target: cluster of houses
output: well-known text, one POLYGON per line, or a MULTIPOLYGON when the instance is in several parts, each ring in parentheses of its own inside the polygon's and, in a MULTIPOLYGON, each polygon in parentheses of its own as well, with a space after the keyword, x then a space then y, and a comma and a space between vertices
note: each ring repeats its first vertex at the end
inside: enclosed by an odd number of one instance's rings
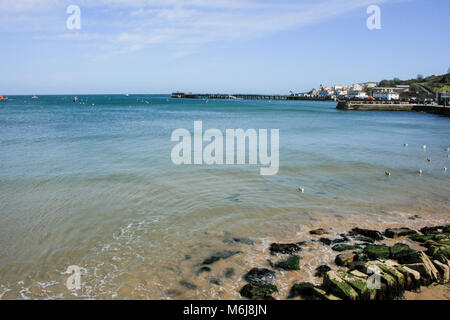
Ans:
POLYGON ((312 99, 335 100, 384 100, 386 101, 399 100, 402 94, 409 92, 409 85, 398 85, 395 87, 378 87, 376 82, 366 82, 364 83, 358 83, 350 85, 335 85, 331 87, 321 85, 319 90, 313 89, 308 92, 294 94, 295 96, 312 99))

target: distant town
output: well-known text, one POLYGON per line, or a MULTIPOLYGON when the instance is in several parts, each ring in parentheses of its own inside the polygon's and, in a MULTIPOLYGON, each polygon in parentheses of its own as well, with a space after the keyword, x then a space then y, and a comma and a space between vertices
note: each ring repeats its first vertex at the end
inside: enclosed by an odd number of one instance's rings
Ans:
POLYGON ((404 101, 418 103, 424 103, 449 105, 450 91, 450 73, 439 76, 432 76, 425 78, 420 75, 415 79, 403 81, 398 79, 388 80, 384 80, 378 83, 374 82, 369 82, 357 83, 349 85, 336 85, 330 86, 320 85, 319 89, 314 88, 307 92, 295 93, 291 91, 291 96, 308 99, 329 100, 333 100, 366 101, 370 100, 383 101, 404 101))

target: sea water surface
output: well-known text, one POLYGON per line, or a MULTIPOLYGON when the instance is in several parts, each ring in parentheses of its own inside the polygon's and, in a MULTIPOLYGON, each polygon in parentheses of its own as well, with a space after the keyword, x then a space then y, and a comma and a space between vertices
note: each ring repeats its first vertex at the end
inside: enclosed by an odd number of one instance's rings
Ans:
MULTIPOLYGON (((168 95, 79 95, 79 103, 73 103, 73 96, 16 96, 0 103, 0 299, 28 298, 169 299, 238 298, 243 274, 251 267, 266 266, 268 244, 272 241, 302 240, 312 227, 326 227, 338 233, 357 225, 381 229, 385 225, 419 225, 433 222, 449 222, 450 175, 443 168, 449 166, 450 118, 418 113, 339 111, 332 102, 171 99, 168 95), (203 128, 232 129, 280 129, 280 169, 276 176, 261 176, 256 165, 177 165, 171 162, 171 133, 178 128, 185 128, 192 132, 195 120, 203 121, 203 128), (211 265, 211 272, 198 274, 202 261, 210 255, 224 250, 241 251, 237 255, 211 265), (66 286, 68 267, 73 265, 81 267, 81 290, 69 290, 66 286), (249 238, 255 243, 237 242, 233 238, 249 238), (419 222, 408 218, 420 214, 419 222)), ((317 264, 333 261, 327 248, 318 245, 303 255, 301 272, 295 277, 315 280, 312 271, 317 264)), ((289 280, 278 284, 282 289, 290 286, 289 280)))

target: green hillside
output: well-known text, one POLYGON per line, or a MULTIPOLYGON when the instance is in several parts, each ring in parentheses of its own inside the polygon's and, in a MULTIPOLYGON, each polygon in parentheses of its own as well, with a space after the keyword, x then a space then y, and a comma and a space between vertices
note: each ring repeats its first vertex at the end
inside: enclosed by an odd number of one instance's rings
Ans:
POLYGON ((450 73, 449 73, 438 76, 434 75, 424 78, 419 76, 415 79, 405 80, 401 80, 397 78, 390 80, 384 80, 379 83, 379 87, 394 87, 398 85, 409 85, 413 87, 422 87, 430 91, 435 92, 450 91, 450 73))

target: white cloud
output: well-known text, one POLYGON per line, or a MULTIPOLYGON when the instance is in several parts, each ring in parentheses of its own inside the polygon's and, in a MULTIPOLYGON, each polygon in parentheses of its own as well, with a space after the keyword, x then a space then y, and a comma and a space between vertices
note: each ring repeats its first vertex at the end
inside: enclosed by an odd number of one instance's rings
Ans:
MULTIPOLYGON (((75 1, 60 0, 1 0, 0 5, 0 14, 6 15, 11 11, 19 12, 23 16, 28 14, 35 20, 41 11, 52 12, 60 18, 48 19, 39 27, 50 33, 41 36, 52 36, 53 26, 47 22, 63 21, 66 16, 65 10, 59 10, 72 3, 80 5, 82 12, 82 19, 98 19, 83 24, 82 30, 73 36, 70 32, 53 34, 54 38, 58 40, 64 39, 103 42, 103 47, 110 51, 106 54, 120 54, 144 49, 150 46, 162 43, 179 43, 179 53, 172 56, 183 56, 183 52, 191 53, 197 50, 196 46, 217 41, 233 41, 264 36, 268 34, 296 28, 326 20, 375 3, 387 2, 389 0, 309 0, 305 1, 283 0, 279 1, 233 0, 82 0, 75 1), (95 11, 95 15, 84 14, 95 11)), ((15 24, 11 19, 5 23, 15 24)))

